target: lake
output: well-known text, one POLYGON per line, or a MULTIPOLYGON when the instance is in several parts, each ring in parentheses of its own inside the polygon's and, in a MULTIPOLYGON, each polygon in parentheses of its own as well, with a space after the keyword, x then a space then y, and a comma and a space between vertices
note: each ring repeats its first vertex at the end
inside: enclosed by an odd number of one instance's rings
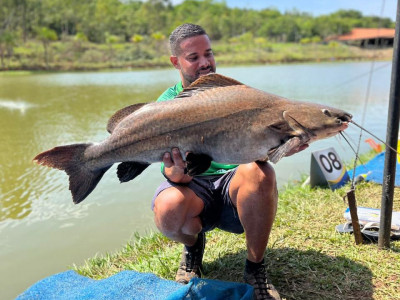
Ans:
MULTIPOLYGON (((116 176, 115 166, 107 172, 97 187, 83 203, 74 206, 68 187, 68 179, 66 173, 32 164, 32 158, 38 153, 58 145, 92 141, 97 142, 107 137, 105 127, 109 118, 116 110, 133 103, 154 101, 166 88, 175 84, 179 78, 178 73, 173 68, 160 70, 140 70, 76 73, 52 73, 28 75, 0 75, 0 263, 0 299, 12 299, 37 281, 49 275, 67 270, 74 264, 82 264, 87 258, 118 250, 137 233, 144 235, 156 230, 150 206, 152 196, 156 188, 163 179, 159 164, 153 164, 139 177, 128 183, 120 184, 116 176)), ((250 86, 295 100, 316 102, 340 108, 353 114, 356 122, 361 123, 367 96, 367 89, 371 62, 353 62, 260 66, 218 67, 218 73, 232 77, 250 86)), ((386 128, 391 69, 391 62, 376 62, 368 95, 364 126, 382 139, 386 140, 386 128)), ((291 157, 285 158, 275 166, 279 188, 283 187, 287 182, 300 179, 302 174, 309 174, 311 152, 333 146, 343 161, 350 161, 355 155, 343 139, 331 138, 312 144, 308 149, 291 157)), ((356 144, 359 138, 359 130, 353 126, 346 131, 356 144)), ((361 153, 371 149, 364 140, 371 136, 363 135, 361 145, 361 153)))

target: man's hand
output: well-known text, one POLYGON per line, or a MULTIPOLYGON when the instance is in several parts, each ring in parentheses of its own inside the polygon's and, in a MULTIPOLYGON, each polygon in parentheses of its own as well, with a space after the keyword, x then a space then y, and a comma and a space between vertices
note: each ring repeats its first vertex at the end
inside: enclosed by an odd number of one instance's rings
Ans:
POLYGON ((187 174, 185 174, 185 170, 186 164, 182 157, 178 148, 173 148, 171 153, 167 152, 163 155, 164 171, 164 175, 171 181, 177 183, 187 183, 191 181, 193 177, 192 177, 187 174), (172 153, 172 157, 171 154, 172 153))
POLYGON ((297 153, 304 150, 305 149, 309 147, 309 144, 304 144, 298 147, 293 149, 284 156, 287 157, 297 153))

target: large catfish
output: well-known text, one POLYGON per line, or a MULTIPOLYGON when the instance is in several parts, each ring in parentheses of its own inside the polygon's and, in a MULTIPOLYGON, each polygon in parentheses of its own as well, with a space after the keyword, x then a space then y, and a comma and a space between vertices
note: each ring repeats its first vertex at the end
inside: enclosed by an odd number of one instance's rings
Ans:
POLYGON ((117 173, 121 183, 137 177, 149 164, 161 161, 164 153, 177 146, 183 154, 189 153, 186 157, 188 173, 193 176, 204 172, 209 166, 212 160, 222 163, 241 164, 261 160, 275 163, 292 150, 304 144, 335 135, 346 128, 352 116, 341 110, 313 103, 293 101, 252 88, 230 78, 215 73, 201 77, 171 101, 132 105, 117 112, 108 122, 107 130, 112 134, 100 143, 75 144, 57 147, 39 154, 34 159, 37 163, 65 171, 69 176, 69 186, 75 203, 79 203, 87 197, 96 186, 106 171, 115 163, 120 163, 117 173))

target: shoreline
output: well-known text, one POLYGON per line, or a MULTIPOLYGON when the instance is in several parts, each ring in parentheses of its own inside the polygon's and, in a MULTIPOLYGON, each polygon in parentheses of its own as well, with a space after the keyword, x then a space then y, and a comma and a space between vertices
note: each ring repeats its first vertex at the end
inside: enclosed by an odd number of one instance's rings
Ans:
MULTIPOLYGON (((231 49, 226 49, 227 45, 222 42, 215 42, 215 55, 218 66, 228 67, 232 66, 255 65, 263 65, 268 64, 273 65, 286 64, 309 63, 363 61, 388 61, 392 59, 393 48, 375 49, 364 49, 353 46, 349 46, 341 44, 305 44, 276 43, 265 47, 252 47, 250 44, 245 50, 231 49)), ((76 59, 72 60, 63 58, 63 53, 57 50, 62 44, 60 41, 59 45, 55 43, 50 62, 46 65, 43 60, 40 52, 31 53, 33 58, 21 56, 23 55, 18 53, 18 60, 13 59, 9 59, 7 65, 3 67, 0 66, 0 74, 6 74, 12 72, 86 72, 116 70, 136 70, 159 69, 167 68, 171 67, 169 60, 169 55, 164 51, 160 52, 158 55, 148 59, 131 59, 122 61, 117 59, 117 54, 111 58, 107 58, 107 52, 102 52, 102 60, 84 61, 85 52, 75 52, 76 59)), ((113 51, 117 52, 121 47, 134 47, 126 43, 120 45, 116 45, 113 51)), ((87 46, 88 51, 93 48, 100 52, 101 46, 92 44, 87 46)))
MULTIPOLYGON (((51 73, 74 72, 98 72, 107 71, 130 70, 139 70, 162 69, 167 69, 171 67, 171 65, 162 65, 154 64, 156 65, 138 66, 133 65, 115 66, 111 66, 107 68, 101 67, 88 67, 90 68, 82 67, 75 68, 65 67, 59 67, 52 69, 47 69, 43 67, 31 68, 20 68, 4 69, 0 69, 0 76, 3 74, 14 74, 18 73, 22 75, 30 74, 35 73, 51 73)), ((242 62, 239 64, 222 64, 218 63, 218 67, 246 66, 265 65, 297 64, 318 63, 333 63, 350 62, 387 61, 391 61, 391 58, 370 59, 363 57, 354 57, 352 58, 324 59, 314 59, 292 60, 278 61, 242 62)))

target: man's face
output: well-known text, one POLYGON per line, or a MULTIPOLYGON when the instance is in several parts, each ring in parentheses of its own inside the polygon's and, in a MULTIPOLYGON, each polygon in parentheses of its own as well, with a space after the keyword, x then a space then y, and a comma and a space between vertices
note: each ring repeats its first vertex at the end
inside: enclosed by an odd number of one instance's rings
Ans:
POLYGON ((174 67, 180 71, 181 78, 184 87, 187 87, 189 85, 201 76, 216 71, 216 67, 214 58, 213 53, 211 47, 210 41, 207 35, 202 35, 198 36, 192 37, 186 39, 182 41, 180 45, 181 51, 177 56, 171 56, 170 60, 173 63, 174 67))

